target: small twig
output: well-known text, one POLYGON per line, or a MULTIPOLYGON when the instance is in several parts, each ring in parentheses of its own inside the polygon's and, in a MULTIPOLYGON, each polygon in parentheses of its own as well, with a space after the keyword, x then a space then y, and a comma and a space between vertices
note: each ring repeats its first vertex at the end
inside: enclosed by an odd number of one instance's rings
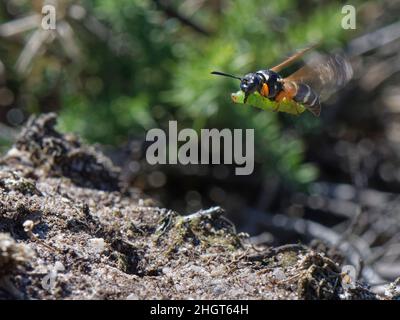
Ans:
POLYGON ((0 25, 0 37, 9 37, 17 35, 33 29, 39 26, 40 25, 41 17, 39 14, 33 14, 28 16, 20 18, 15 19, 0 25))
POLYGON ((34 232, 33 234, 33 229, 37 223, 35 223, 31 220, 26 220, 23 224, 24 230, 27 234, 31 240, 37 242, 45 247, 50 250, 54 252, 60 253, 59 249, 54 248, 46 243, 40 239, 38 237, 34 232))
POLYGON ((273 247, 269 248, 266 250, 262 252, 247 256, 246 258, 250 261, 256 261, 263 260, 284 252, 289 251, 295 251, 295 252, 308 250, 307 249, 307 247, 303 245, 299 244, 288 244, 277 247, 273 248, 273 247))
POLYGON ((53 37, 53 33, 47 30, 43 30, 39 28, 32 33, 20 54, 17 60, 16 64, 16 68, 19 74, 25 74, 27 71, 33 60, 45 43, 53 37))
POLYGON ((373 32, 368 33, 353 40, 350 43, 347 50, 350 56, 358 56, 363 54, 369 51, 374 49, 379 48, 395 40, 399 39, 400 35, 400 22, 396 22, 392 24, 379 29, 373 32))
POLYGON ((184 223, 199 219, 203 217, 208 216, 211 218, 217 218, 221 216, 224 212, 224 211, 221 207, 217 206, 216 207, 212 207, 208 209, 200 210, 194 213, 183 217, 182 220, 184 223))
POLYGON ((157 7, 164 11, 166 15, 170 16, 170 17, 178 19, 179 21, 188 26, 197 32, 206 36, 210 35, 210 31, 206 30, 205 28, 194 22, 171 7, 167 1, 163 0, 153 0, 157 7))
MULTIPOLYGON (((248 211, 252 218, 253 222, 268 228, 275 228, 281 230, 285 230, 298 233, 310 238, 317 238, 325 241, 331 246, 336 244, 340 239, 340 235, 331 229, 314 222, 299 218, 292 218, 282 215, 272 215, 249 208, 248 211)), ((340 251, 344 253, 347 259, 352 265, 356 266, 356 269, 360 270, 360 260, 362 260, 370 254, 369 247, 364 245, 363 241, 358 238, 351 241, 343 241, 339 246, 340 251)), ((362 272, 365 279, 371 283, 382 281, 382 279, 370 266, 364 266, 362 272)))
POLYGON ((172 223, 173 217, 173 211, 169 210, 166 215, 167 216, 163 219, 163 223, 157 228, 156 232, 160 232, 159 237, 161 237, 164 233, 168 232, 167 231, 170 227, 172 223))

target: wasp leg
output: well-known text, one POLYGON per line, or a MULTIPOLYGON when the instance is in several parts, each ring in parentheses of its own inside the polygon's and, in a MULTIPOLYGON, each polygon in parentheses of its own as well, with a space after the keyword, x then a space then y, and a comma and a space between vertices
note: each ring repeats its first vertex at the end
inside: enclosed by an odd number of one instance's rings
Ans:
POLYGON ((278 93, 278 94, 275 98, 276 103, 277 101, 277 107, 272 111, 277 112, 278 112, 280 107, 281 103, 286 101, 289 97, 289 95, 283 89, 282 91, 278 93))
POLYGON ((289 95, 286 93, 288 92, 286 92, 282 90, 283 91, 281 91, 276 95, 275 100, 275 101, 279 102, 278 103, 283 101, 287 99, 288 97, 289 99, 289 95))
POLYGON ((244 102, 246 105, 249 95, 249 93, 245 93, 244 102))
MULTIPOLYGON (((278 93, 276 97, 275 96, 275 101, 280 105, 281 103, 286 102, 291 102, 289 103, 294 104, 293 106, 296 111, 297 115, 299 115, 300 114, 297 103, 293 100, 293 98, 295 95, 296 94, 295 87, 291 86, 290 85, 285 83, 284 89, 278 93)), ((279 105, 278 108, 276 110, 280 109, 279 108, 279 105)))
POLYGON ((278 102, 277 101, 276 106, 273 110, 273 112, 278 112, 280 108, 280 102, 278 102))
POLYGON ((296 102, 295 107, 295 108, 297 115, 300 115, 299 106, 296 102))

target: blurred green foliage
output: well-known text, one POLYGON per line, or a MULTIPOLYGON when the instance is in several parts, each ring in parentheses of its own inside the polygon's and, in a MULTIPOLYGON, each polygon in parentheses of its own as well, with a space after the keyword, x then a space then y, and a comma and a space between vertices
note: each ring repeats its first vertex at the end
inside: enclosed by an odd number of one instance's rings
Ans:
MULTIPOLYGON (((351 34, 341 28, 341 1, 249 0, 223 1, 169 1, 171 7, 208 31, 207 35, 198 32, 178 19, 169 17, 155 1, 145 0, 94 0, 90 1, 62 1, 66 7, 74 3, 82 5, 86 10, 86 16, 81 19, 66 19, 70 24, 81 53, 77 59, 71 59, 63 48, 62 41, 46 44, 47 48, 33 59, 32 68, 24 77, 15 75, 14 65, 23 46, 20 42, 7 40, 0 45, 0 58, 6 66, 10 86, 15 90, 17 106, 29 113, 58 110, 61 115, 61 129, 77 132, 88 140, 110 144, 121 144, 131 136, 144 136, 146 130, 155 127, 167 127, 169 120, 178 120, 179 127, 204 128, 255 128, 256 161, 263 164, 266 171, 278 174, 290 183, 306 183, 316 177, 316 171, 313 166, 303 163, 303 145, 300 134, 285 129, 284 123, 296 122, 297 128, 316 127, 318 120, 306 113, 299 117, 271 113, 240 105, 234 105, 230 99, 230 93, 238 90, 238 82, 232 79, 215 77, 209 74, 213 69, 240 75, 278 63, 297 49, 319 41, 327 48, 338 46, 351 34), (102 28, 97 28, 97 34, 89 26, 97 25, 89 17, 94 17, 108 30, 102 38, 102 28)), ((34 9, 40 1, 18 1, 16 14, 6 14, 7 7, 3 5, 0 14, 3 23, 34 9)), ((31 33, 27 32, 21 39, 27 41, 31 33)))

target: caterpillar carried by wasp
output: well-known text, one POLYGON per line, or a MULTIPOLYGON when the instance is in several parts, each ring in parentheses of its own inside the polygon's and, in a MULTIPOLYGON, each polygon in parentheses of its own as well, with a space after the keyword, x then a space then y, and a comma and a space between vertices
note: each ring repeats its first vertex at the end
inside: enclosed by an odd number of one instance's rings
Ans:
POLYGON ((352 78, 353 70, 350 63, 343 55, 335 54, 320 56, 286 77, 281 76, 280 72, 303 56, 307 52, 316 46, 311 46, 298 52, 279 64, 271 68, 249 73, 242 77, 218 71, 212 71, 214 75, 224 76, 240 80, 240 93, 232 95, 234 101, 237 102, 247 103, 250 96, 251 103, 264 109, 265 101, 260 102, 252 96, 258 95, 267 100, 274 103, 273 111, 283 111, 294 114, 299 114, 305 110, 309 111, 316 116, 319 116, 321 111, 321 101, 326 100, 331 94, 344 86, 352 78), (238 99, 242 94, 243 100, 238 99))

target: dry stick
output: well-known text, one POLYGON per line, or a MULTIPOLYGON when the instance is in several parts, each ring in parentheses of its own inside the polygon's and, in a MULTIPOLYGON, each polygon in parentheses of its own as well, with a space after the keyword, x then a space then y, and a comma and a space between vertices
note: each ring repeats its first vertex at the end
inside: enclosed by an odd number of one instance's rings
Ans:
POLYGON ((221 216, 224 212, 224 211, 221 207, 217 206, 216 207, 212 207, 208 209, 202 210, 200 210, 192 214, 182 217, 184 223, 185 222, 189 222, 206 216, 210 216, 212 218, 216 218, 221 216))
POLYGON ((33 229, 38 222, 36 222, 36 223, 30 220, 26 220, 23 225, 24 229, 24 230, 32 241, 34 241, 40 244, 53 252, 57 253, 61 253, 60 249, 52 247, 39 238, 33 231, 33 229))
POLYGON ((257 261, 267 259, 273 256, 276 256, 277 254, 289 251, 295 251, 295 252, 308 250, 307 249, 307 247, 303 245, 299 244, 288 244, 277 247, 273 247, 269 248, 268 249, 258 253, 246 256, 246 258, 250 261, 257 261))
POLYGON ((0 25, 0 37, 11 37, 30 30, 37 28, 40 24, 41 19, 41 15, 37 14, 33 14, 28 16, 20 18, 10 20, 9 22, 4 23, 0 25))
MULTIPOLYGON (((337 242, 332 246, 335 250, 338 246, 345 241, 349 241, 349 237, 353 234, 358 225, 360 217, 363 213, 363 207, 360 200, 362 196, 360 196, 362 189, 366 188, 368 183, 366 175, 362 172, 361 167, 362 164, 360 155, 356 145, 353 151, 348 154, 350 173, 353 184, 355 188, 355 195, 354 200, 358 205, 357 212, 351 219, 350 223, 348 227, 341 235, 337 242)), ((365 266, 361 255, 358 262, 357 275, 357 279, 362 273, 362 269, 365 266)))
POLYGON ((48 40, 51 39, 52 34, 46 31, 39 28, 32 33, 29 38, 19 56, 16 63, 16 68, 19 74, 25 74, 30 66, 33 59, 48 40))
POLYGON ((351 41, 347 48, 347 53, 351 56, 358 56, 363 54, 371 50, 379 48, 383 46, 400 38, 400 22, 396 22, 388 26, 386 26, 375 31, 356 38, 351 41))
POLYGON ((385 242, 385 246, 389 247, 388 248, 384 248, 380 247, 373 250, 371 256, 366 262, 369 264, 371 264, 375 262, 384 257, 395 256, 395 260, 399 257, 400 253, 400 250, 397 250, 397 252, 392 254, 391 253, 393 246, 398 246, 398 239, 397 234, 393 235, 385 242))
MULTIPOLYGON (((258 225, 263 225, 268 228, 274 228, 282 230, 287 230, 291 232, 295 232, 310 238, 317 238, 325 241, 331 245, 335 245, 340 239, 340 235, 331 229, 317 223, 299 218, 290 218, 285 215, 280 214, 276 215, 272 215, 264 212, 260 212, 249 207, 246 211, 252 220, 253 219, 258 225)), ((369 256, 369 247, 365 245, 362 239, 358 239, 352 243, 344 241, 339 245, 339 249, 345 254, 350 263, 360 268, 360 256, 363 260, 363 255, 369 256)), ((370 283, 376 283, 384 281, 371 267, 365 266, 362 273, 364 278, 370 283)))
POLYGON ((165 14, 169 16, 177 19, 184 24, 190 27, 194 30, 201 34, 207 36, 211 34, 211 32, 207 30, 203 27, 196 23, 192 21, 188 18, 181 14, 170 6, 169 2, 164 0, 153 0, 153 1, 157 6, 159 8, 163 11, 165 12, 165 14))

